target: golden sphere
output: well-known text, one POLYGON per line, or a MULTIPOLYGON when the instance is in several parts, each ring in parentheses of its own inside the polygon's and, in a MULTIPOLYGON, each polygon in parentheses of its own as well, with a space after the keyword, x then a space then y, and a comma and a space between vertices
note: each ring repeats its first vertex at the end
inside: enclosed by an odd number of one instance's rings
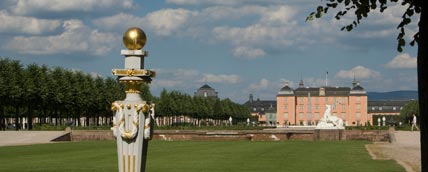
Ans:
POLYGON ((144 31, 139 28, 135 27, 131 27, 133 28, 130 28, 124 33, 123 38, 123 42, 126 48, 127 48, 130 50, 139 50, 143 48, 146 42, 146 36, 144 32, 144 31))

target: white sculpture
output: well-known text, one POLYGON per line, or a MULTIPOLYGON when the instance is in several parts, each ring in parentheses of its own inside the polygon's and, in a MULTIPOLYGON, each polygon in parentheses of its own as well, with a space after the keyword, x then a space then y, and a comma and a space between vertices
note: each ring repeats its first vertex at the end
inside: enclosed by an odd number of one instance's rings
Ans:
POLYGON ((326 110, 325 110, 323 118, 321 118, 315 129, 344 129, 343 120, 340 118, 336 116, 332 116, 331 113, 331 105, 326 104, 326 110))

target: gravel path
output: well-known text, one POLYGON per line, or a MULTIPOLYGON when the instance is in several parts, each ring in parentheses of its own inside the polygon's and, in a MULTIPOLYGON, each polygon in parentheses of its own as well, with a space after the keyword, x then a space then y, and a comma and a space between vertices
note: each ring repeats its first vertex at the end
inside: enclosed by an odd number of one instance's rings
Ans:
POLYGON ((51 143, 51 139, 52 140, 64 134, 64 131, 0 131, 0 146, 6 146, 21 145, 38 144, 47 143, 51 143))
POLYGON ((381 160, 389 159, 393 159, 405 168, 407 172, 421 172, 421 168, 420 139, 420 131, 395 131, 394 133, 396 141, 392 143, 377 143, 366 145, 366 147, 373 159, 383 159, 381 160))

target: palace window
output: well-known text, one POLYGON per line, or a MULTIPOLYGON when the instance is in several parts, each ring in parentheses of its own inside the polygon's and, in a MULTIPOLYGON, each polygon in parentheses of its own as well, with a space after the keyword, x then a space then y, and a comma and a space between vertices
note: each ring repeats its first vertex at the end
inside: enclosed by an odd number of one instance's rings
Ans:
POLYGON ((303 105, 299 105, 299 109, 302 110, 303 110, 303 105))
POLYGON ((288 113, 284 113, 284 119, 287 120, 288 120, 288 113))
POLYGON ((359 120, 361 118, 361 114, 360 113, 356 113, 356 118, 359 120))
POLYGON ((357 104, 356 107, 357 110, 360 110, 361 109, 361 105, 359 104, 357 104))
POLYGON ((288 110, 288 106, 286 105, 284 105, 284 110, 288 110))
POLYGON ((356 99, 357 102, 361 101, 360 100, 360 96, 357 96, 356 99))

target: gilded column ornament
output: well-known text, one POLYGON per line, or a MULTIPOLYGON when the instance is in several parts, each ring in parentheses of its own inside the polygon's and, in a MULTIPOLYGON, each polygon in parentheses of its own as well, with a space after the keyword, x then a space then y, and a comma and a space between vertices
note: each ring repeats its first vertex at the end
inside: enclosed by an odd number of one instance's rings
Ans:
POLYGON ((126 99, 113 102, 111 108, 114 113, 112 130, 117 142, 118 155, 118 166, 119 172, 126 172, 133 171, 144 172, 146 163, 148 142, 153 136, 154 112, 154 104, 146 100, 142 100, 141 96, 140 96, 142 84, 149 84, 156 73, 150 70, 144 69, 144 60, 147 56, 148 52, 142 50, 147 40, 144 30, 134 27, 127 30, 123 36, 123 43, 127 50, 121 50, 121 54, 125 57, 125 69, 113 69, 111 73, 117 77, 119 82, 125 84, 126 99))

